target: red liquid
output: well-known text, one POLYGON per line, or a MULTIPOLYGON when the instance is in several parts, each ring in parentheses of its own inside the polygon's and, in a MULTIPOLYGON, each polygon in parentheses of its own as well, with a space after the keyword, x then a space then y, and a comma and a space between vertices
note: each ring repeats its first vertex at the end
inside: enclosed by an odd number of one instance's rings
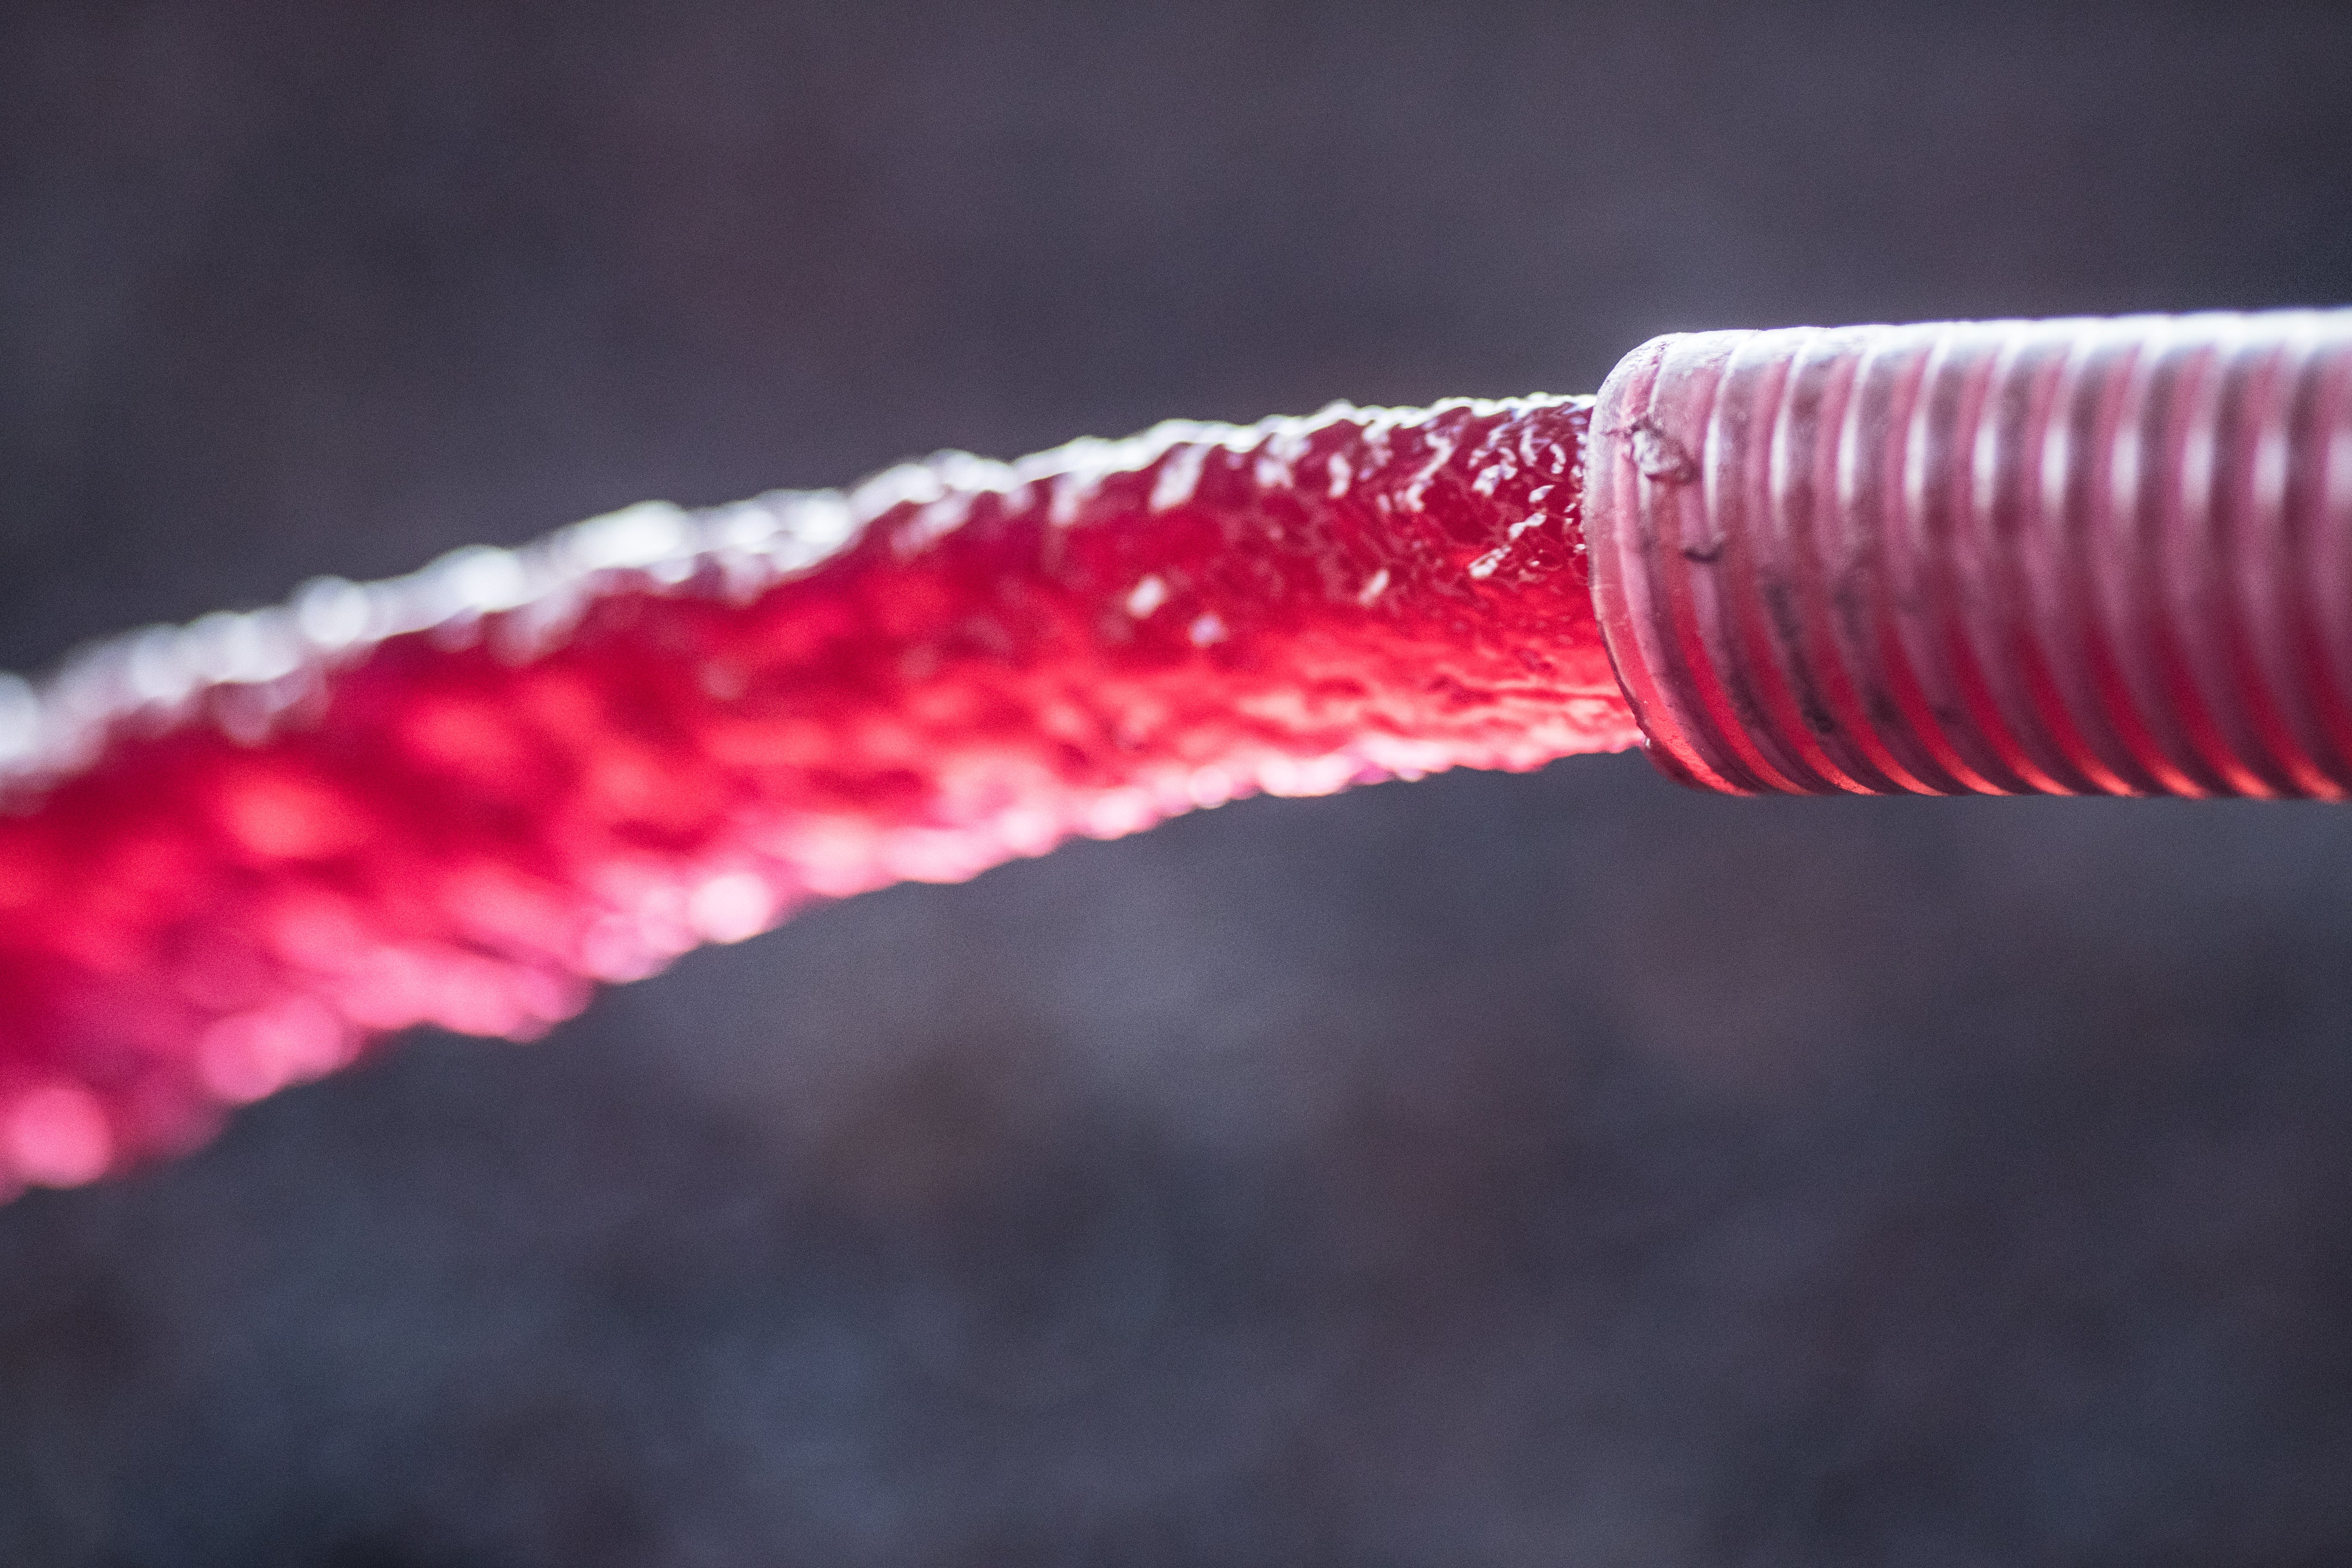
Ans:
POLYGON ((1535 399, 1389 414, 1347 409, 1253 427, 1169 426, 1127 443, 1084 443, 1011 467, 952 456, 890 471, 848 496, 785 497, 690 517, 656 507, 583 525, 519 556, 482 552, 389 586, 316 590, 285 611, 118 644, 50 694, 44 752, 12 778, 16 816, 0 818, 0 1194, 28 1181, 67 1184, 203 1139, 226 1107, 337 1068, 373 1038, 413 1024, 529 1038, 583 1006, 593 981, 642 977, 699 942, 746 937, 801 903, 905 879, 953 880, 1079 833, 1108 837, 1249 792, 1301 795, 1459 765, 1522 769, 1638 738, 1596 635, 1578 510, 1587 400, 1535 399))

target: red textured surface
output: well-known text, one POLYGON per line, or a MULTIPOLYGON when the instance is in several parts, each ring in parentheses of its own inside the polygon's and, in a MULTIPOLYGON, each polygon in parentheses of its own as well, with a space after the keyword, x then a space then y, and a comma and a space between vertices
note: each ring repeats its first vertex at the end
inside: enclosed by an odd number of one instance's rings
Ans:
POLYGON ((593 982, 641 977, 700 941, 740 939, 802 903, 906 879, 956 879, 1077 833, 1108 837, 1254 790, 1299 795, 1457 765, 1522 768, 1637 739, 1595 633, 1577 513, 1586 400, 1542 398, 1392 413, 1348 409, 1252 427, 1168 426, 1127 443, 1085 443, 1011 467, 951 457, 892 471, 847 496, 785 498, 783 534, 837 519, 830 555, 735 548, 759 507, 652 516, 687 543, 624 566, 593 563, 518 595, 517 558, 499 552, 445 569, 476 586, 425 629, 321 637, 316 613, 252 622, 294 653, 174 685, 155 661, 194 658, 243 624, 224 622, 88 660, 79 698, 50 692, 48 772, 20 767, 0 833, 0 1188, 76 1182, 203 1139, 226 1108, 341 1066, 369 1041, 412 1024, 527 1038, 582 1007, 593 982))

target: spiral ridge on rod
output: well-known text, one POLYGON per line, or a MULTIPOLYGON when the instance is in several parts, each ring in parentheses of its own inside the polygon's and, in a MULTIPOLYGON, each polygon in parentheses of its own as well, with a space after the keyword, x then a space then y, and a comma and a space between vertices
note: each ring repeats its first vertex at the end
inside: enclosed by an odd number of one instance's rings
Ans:
POLYGON ((1592 424, 1586 518, 1596 605, 1613 661, 1662 768, 1688 784, 1737 794, 2034 794, 2342 798, 2352 790, 2352 310, 1715 332, 1658 337, 1622 361, 1601 392, 1592 424))

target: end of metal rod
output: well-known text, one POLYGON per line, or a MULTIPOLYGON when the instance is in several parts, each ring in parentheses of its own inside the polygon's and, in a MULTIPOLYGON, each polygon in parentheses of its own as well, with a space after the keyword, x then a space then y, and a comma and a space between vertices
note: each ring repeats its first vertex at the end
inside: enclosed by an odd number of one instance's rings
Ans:
POLYGON ((2352 791, 2352 310, 1715 332, 1659 337, 1622 361, 1601 391, 1591 429, 1585 520, 1597 609, 1612 659, 1663 770, 1692 785, 1738 794, 2032 794, 2341 798, 2352 791))

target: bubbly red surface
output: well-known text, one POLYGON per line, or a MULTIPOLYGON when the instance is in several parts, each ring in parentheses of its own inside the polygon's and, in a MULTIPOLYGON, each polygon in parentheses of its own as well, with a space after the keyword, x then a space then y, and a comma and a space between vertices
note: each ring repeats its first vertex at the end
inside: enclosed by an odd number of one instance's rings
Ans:
POLYGON ((337 1068, 381 1035, 419 1023, 520 1039, 578 1010, 594 981, 642 977, 698 942, 747 937, 801 903, 907 879, 953 880, 1078 833, 1108 837, 1246 793, 1304 794, 1458 765, 1522 769, 1637 739, 1594 630, 1577 510, 1586 399, 1538 398, 1410 411, 1335 409, 1256 426, 1169 426, 1123 443, 1087 442, 1008 466, 952 454, 885 473, 847 495, 785 495, 695 515, 650 507, 585 524, 523 552, 471 552, 394 584, 316 586, 289 607, 126 638, 67 671, 26 718, 0 834, 0 1188, 73 1183, 203 1139, 226 1108, 337 1068))

